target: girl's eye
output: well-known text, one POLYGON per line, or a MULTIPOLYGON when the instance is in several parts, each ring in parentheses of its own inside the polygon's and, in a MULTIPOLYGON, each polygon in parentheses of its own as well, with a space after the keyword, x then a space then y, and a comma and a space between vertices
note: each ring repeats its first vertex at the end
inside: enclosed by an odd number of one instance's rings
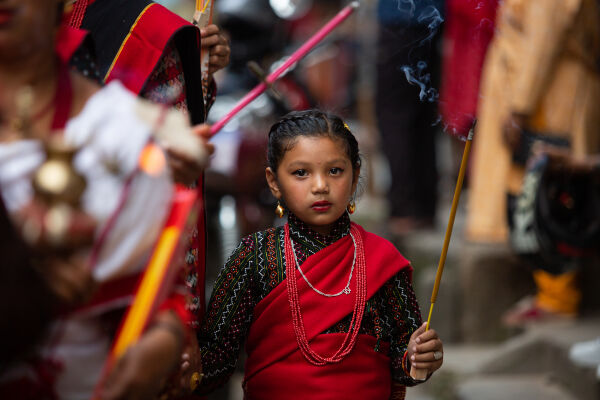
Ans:
POLYGON ((307 171, 303 169, 299 169, 295 171, 294 170, 293 174, 299 177, 303 177, 307 175, 307 171))
POLYGON ((342 173, 343 171, 343 169, 341 168, 335 167, 330 169, 330 174, 333 175, 338 175, 342 173))

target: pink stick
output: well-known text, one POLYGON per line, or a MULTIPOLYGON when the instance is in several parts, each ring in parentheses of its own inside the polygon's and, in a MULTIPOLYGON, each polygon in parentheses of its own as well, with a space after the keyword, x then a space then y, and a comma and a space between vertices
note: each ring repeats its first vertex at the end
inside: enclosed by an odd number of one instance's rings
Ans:
MULTIPOLYGON (((297 50, 279 67, 265 78, 265 81, 270 84, 277 80, 290 66, 302 58, 322 40, 326 36, 358 8, 360 2, 354 1, 343 9, 324 26, 308 40, 297 50)), ((220 120, 215 123, 211 128, 211 135, 216 134, 241 110, 267 89, 267 84, 263 81, 253 89, 237 103, 231 111, 220 120)))

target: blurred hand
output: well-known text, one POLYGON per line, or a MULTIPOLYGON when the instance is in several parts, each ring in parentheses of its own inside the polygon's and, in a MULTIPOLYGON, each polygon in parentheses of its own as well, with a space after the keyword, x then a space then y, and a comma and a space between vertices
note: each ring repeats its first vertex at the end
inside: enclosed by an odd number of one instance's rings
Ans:
POLYGON ((209 74, 212 74, 225 67, 229 64, 231 50, 230 49, 229 42, 223 33, 221 33, 219 28, 217 25, 211 24, 200 30, 201 36, 201 48, 209 50, 209 74))
POLYGON ((411 335, 411 336, 408 346, 408 356, 412 367, 418 369, 425 370, 430 374, 434 372, 440 368, 443 362, 443 344, 436 331, 431 329, 425 332, 426 322, 411 335), (434 353, 438 352, 439 358, 436 360, 434 353))
POLYGON ((160 320, 160 324, 151 325, 138 342, 127 350, 123 357, 119 359, 107 378, 101 393, 101 400, 140 400, 152 399, 157 395, 180 358, 182 347, 183 327, 177 318, 169 312, 164 312, 158 317, 165 316, 160 320), (164 324, 170 324, 171 328, 166 328, 164 324), (181 334, 175 334, 179 330, 181 334))
POLYGON ((93 294, 97 285, 92 275, 88 262, 87 254, 76 253, 71 255, 46 257, 38 269, 46 281, 48 286, 55 295, 64 303, 70 306, 81 304, 89 300, 93 294))
MULTIPOLYGON (((173 149, 167 149, 166 151, 168 162, 172 172, 174 181, 187 186, 191 185, 197 181, 206 165, 200 164, 194 159, 173 149)), ((205 147, 205 149, 209 155, 214 153, 214 144, 207 142, 210 138, 210 126, 206 124, 203 124, 192 127, 192 132, 201 138, 205 147)))
POLYGON ((184 393, 192 393, 191 378, 194 373, 202 374, 202 366, 200 354, 197 339, 195 335, 190 335, 192 336, 189 344, 184 351, 182 355, 179 377, 179 383, 181 388, 184 393))
POLYGON ((503 126, 503 134, 504 140, 510 150, 514 151, 518 149, 522 139, 522 131, 527 119, 525 115, 514 113, 512 113, 505 122, 503 126))

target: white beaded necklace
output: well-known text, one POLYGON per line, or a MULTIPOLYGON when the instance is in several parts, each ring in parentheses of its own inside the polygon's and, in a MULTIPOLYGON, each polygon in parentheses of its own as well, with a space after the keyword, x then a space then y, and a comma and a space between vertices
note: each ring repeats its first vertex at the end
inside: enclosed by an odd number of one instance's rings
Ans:
POLYGON ((354 248, 353 260, 348 280, 346 286, 342 290, 337 293, 333 294, 327 293, 321 291, 311 284, 303 272, 298 261, 296 253, 294 249, 295 246, 293 241, 290 236, 291 244, 295 262, 298 270, 305 281, 312 290, 321 295, 327 297, 336 297, 342 294, 350 294, 351 292, 350 285, 352 276, 356 261, 356 242, 354 237, 350 231, 350 236, 353 242, 354 248))

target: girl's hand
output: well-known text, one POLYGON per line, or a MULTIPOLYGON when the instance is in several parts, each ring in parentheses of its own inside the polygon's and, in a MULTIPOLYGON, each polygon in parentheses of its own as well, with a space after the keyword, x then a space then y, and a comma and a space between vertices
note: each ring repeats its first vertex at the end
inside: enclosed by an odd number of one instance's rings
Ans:
MULTIPOLYGON (((196 182, 200 176, 205 166, 197 163, 197 161, 173 149, 166 149, 169 166, 172 172, 174 181, 181 184, 188 186, 196 182)), ((207 142, 210 138, 210 126, 206 124, 203 124, 192 127, 192 132, 201 138, 208 153, 211 154, 214 152, 214 144, 207 142)))
POLYGON ((443 362, 443 344, 435 330, 431 330, 425 331, 426 323, 423 323, 411 336, 408 346, 408 356, 411 364, 414 368, 426 370, 430 374, 440 368, 443 362))
POLYGON ((227 38, 221 33, 219 28, 217 25, 211 24, 200 30, 201 34, 201 47, 205 49, 209 49, 209 74, 213 74, 219 70, 225 67, 229 64, 230 54, 230 47, 227 38))
POLYGON ((182 349, 183 326, 176 316, 167 311, 160 314, 155 322, 136 344, 129 348, 123 357, 116 363, 108 377, 101 394, 101 400, 138 400, 155 398, 171 372, 177 364, 180 358, 182 349))

